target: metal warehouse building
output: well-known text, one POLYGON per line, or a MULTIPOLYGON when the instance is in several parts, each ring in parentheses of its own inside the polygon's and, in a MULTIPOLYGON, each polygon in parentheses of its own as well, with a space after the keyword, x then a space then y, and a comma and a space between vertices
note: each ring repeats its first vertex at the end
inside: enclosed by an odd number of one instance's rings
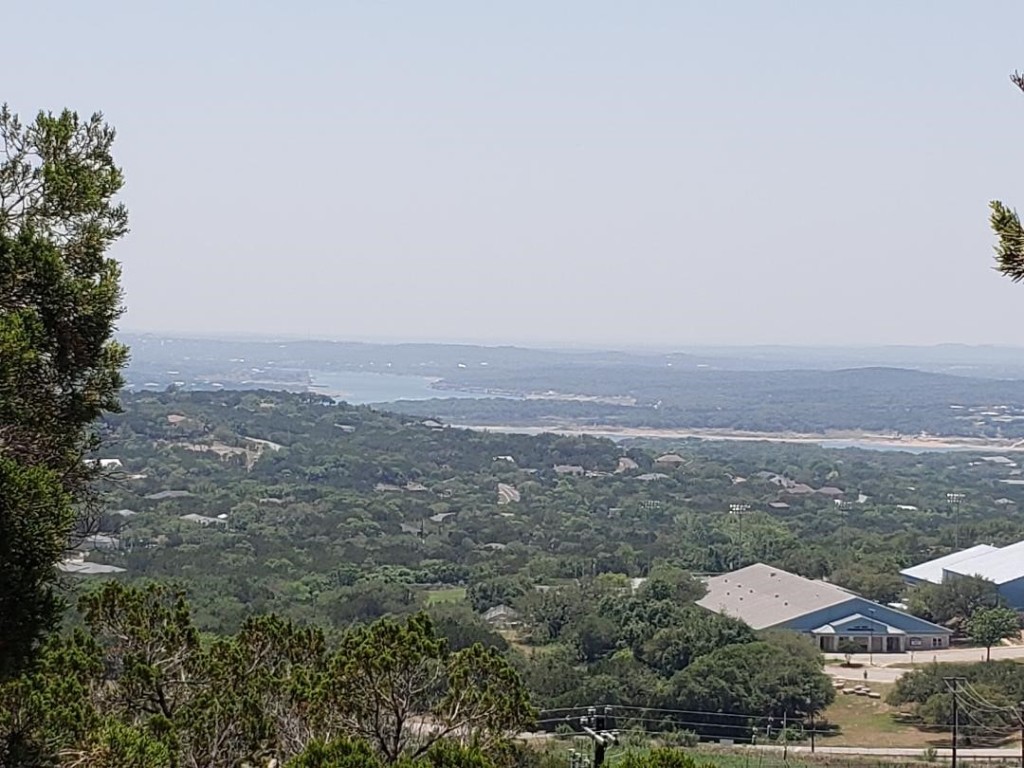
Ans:
POLYGON ((949 646, 950 630, 865 598, 830 583, 805 578, 764 564, 755 564, 739 570, 707 579, 708 592, 697 604, 711 611, 743 620, 754 629, 782 628, 813 636, 823 652, 837 652, 842 641, 850 640, 860 645, 865 652, 888 653, 945 648, 949 646))
POLYGON ((910 583, 919 583, 923 581, 939 584, 952 578, 963 577, 977 577, 986 579, 996 584, 998 592, 1010 606, 1024 610, 1024 540, 1001 548, 985 545, 980 545, 917 565, 900 572, 903 578, 910 583))

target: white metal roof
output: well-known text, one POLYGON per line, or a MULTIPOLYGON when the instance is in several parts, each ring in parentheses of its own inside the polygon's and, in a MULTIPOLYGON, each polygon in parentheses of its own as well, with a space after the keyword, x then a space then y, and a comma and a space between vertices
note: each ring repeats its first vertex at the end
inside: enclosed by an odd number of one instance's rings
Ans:
POLYGON ((952 570, 951 566, 978 556, 997 551, 996 547, 986 544, 976 545, 976 546, 940 557, 900 571, 901 576, 920 581, 926 581, 937 584, 942 584, 944 570, 952 570))
POLYGON ((1024 578, 1024 540, 1014 544, 958 562, 945 567, 944 571, 963 576, 975 576, 987 579, 998 584, 1003 584, 1024 578))
POLYGON ((697 604, 709 610, 741 619, 755 629, 761 629, 777 625, 814 611, 850 600, 855 596, 838 586, 805 578, 762 564, 755 564, 733 572, 707 579, 707 593, 697 604))
MULTIPOLYGON (((828 623, 811 631, 814 634, 836 634, 836 628, 844 626, 854 622, 861 621, 867 622, 873 629, 876 625, 885 632, 872 632, 873 634, 906 635, 905 631, 880 620, 857 613, 845 617, 828 623)), ((859 632, 853 632, 852 628, 848 628, 844 634, 862 634, 859 632)))

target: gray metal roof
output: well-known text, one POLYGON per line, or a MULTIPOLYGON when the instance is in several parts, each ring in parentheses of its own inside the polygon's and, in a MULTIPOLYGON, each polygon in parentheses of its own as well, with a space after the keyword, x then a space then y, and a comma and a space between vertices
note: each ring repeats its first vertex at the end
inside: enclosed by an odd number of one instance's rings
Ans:
POLYGON ((987 579, 998 584, 1003 584, 1024 578, 1024 540, 1020 542, 966 559, 945 567, 944 570, 961 576, 975 576, 987 579))
POLYGON ((741 619, 755 629, 772 627, 812 612, 850 600, 857 596, 835 585, 809 579, 758 563, 727 574, 710 578, 707 582, 708 592, 697 604, 709 610, 741 619))
POLYGON ((943 571, 958 563, 987 553, 997 551, 996 547, 986 544, 982 544, 956 552, 901 570, 900 574, 907 578, 941 584, 943 579, 943 571))

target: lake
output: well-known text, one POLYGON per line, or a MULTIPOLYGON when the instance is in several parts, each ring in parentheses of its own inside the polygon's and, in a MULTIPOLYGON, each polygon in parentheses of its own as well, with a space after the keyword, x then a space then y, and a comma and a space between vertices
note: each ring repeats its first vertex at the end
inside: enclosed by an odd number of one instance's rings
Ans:
POLYGON ((315 391, 332 396, 352 404, 386 403, 401 400, 426 400, 438 398, 488 398, 497 396, 484 393, 446 389, 442 390, 431 387, 439 378, 358 371, 310 371, 315 391))

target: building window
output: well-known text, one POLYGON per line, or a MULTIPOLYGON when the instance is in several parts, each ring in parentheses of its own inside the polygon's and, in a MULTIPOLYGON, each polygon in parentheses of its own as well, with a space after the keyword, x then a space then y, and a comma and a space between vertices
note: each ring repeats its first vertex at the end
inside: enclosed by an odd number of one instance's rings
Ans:
POLYGON ((922 646, 922 642, 921 638, 917 637, 909 637, 909 643, 910 647, 918 647, 922 646))
POLYGON ((932 648, 938 648, 943 647, 943 637, 932 637, 931 642, 932 648))

